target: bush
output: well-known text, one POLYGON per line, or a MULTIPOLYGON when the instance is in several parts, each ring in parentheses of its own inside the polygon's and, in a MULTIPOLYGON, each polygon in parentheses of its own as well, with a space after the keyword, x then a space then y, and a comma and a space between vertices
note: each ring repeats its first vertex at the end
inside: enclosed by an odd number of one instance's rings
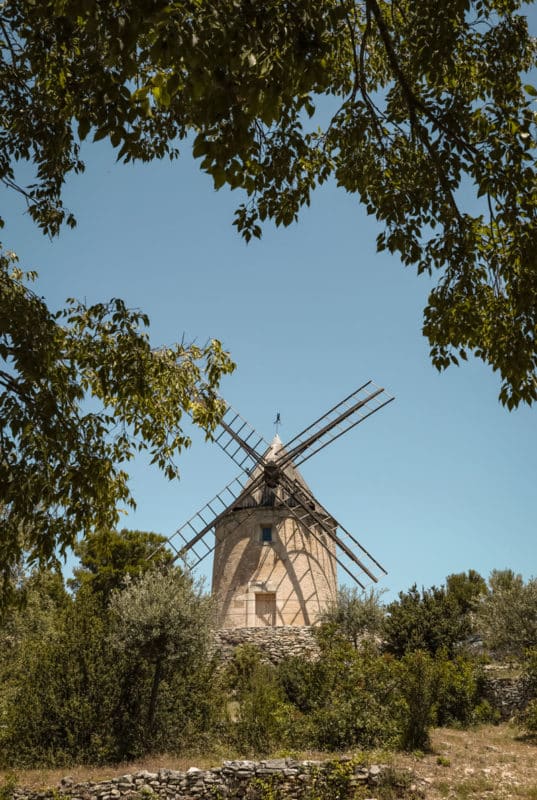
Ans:
POLYGON ((531 736, 537 736, 537 648, 534 647, 526 650, 524 654, 523 667, 523 671, 522 675, 526 685, 525 687, 529 701, 525 708, 518 716, 518 721, 524 731, 531 736))
POLYGON ((324 660, 320 662, 313 662, 298 655, 284 660, 278 666, 278 677, 288 701, 302 713, 307 714, 324 703, 330 688, 328 684, 329 678, 324 660))
POLYGON ((474 712, 479 698, 480 672, 474 661, 461 657, 451 660, 442 654, 436 659, 435 667, 436 671, 436 723, 441 726, 458 725, 465 727, 471 724, 474 720, 474 712))
POLYGON ((461 642, 467 637, 469 630, 469 616, 461 612, 461 607, 458 598, 443 587, 434 587, 420 592, 414 584, 407 593, 399 592, 399 599, 388 605, 384 629, 387 650, 398 657, 402 657, 407 653, 420 650, 434 656, 437 652, 446 651, 449 656, 453 655, 461 642))
POLYGON ((372 589, 368 592, 343 586, 339 589, 336 602, 329 606, 320 617, 322 623, 334 626, 357 648, 361 639, 365 636, 374 637, 382 633, 386 610, 381 601, 381 596, 385 592, 372 589))
POLYGON ((493 708, 489 701, 485 699, 480 701, 474 708, 472 718, 472 722, 477 725, 482 724, 492 724, 497 725, 501 720, 501 714, 497 709, 493 708))
POLYGON ((284 745, 288 739, 293 709, 286 699, 283 689, 278 679, 276 668, 262 660, 260 652, 253 646, 246 645, 236 649, 234 656, 227 670, 227 682, 233 693, 236 705, 231 725, 231 736, 233 743, 240 751, 256 754, 268 754, 275 747, 284 745))
MULTIPOLYGON (((25 613, 14 629, 10 668, 0 666, 0 757, 4 766, 62 766, 74 763, 103 763, 136 758, 151 750, 175 749, 186 741, 187 734, 196 739, 217 728, 223 701, 213 677, 214 667, 205 650, 206 631, 203 625, 205 614, 195 614, 191 605, 175 603, 168 617, 160 619, 150 602, 135 604, 132 591, 126 590, 124 606, 132 624, 128 626, 129 636, 139 631, 146 637, 120 647, 117 620, 113 626, 101 597, 83 586, 74 599, 68 598, 59 608, 49 607, 42 597, 37 605, 31 595, 25 613), (183 632, 177 630, 174 642, 169 638, 180 625, 183 632), (159 664, 158 685, 154 678, 159 664), (150 625, 142 625, 145 615, 150 625), (159 630, 154 620, 162 623, 159 630), (151 650, 145 646, 154 643, 151 650)), ((152 583, 152 596, 165 594, 155 574, 152 583)), ((166 603, 174 599, 167 583, 166 603)), ((187 599, 193 594, 186 586, 187 599)))
POLYGON ((519 723, 525 732, 531 736, 537 736, 537 699, 533 699, 528 704, 522 713, 520 714, 518 719, 519 723))
POLYGON ((340 633, 325 629, 320 636, 321 657, 313 663, 294 658, 280 665, 279 672, 288 700, 295 704, 301 715, 295 721, 295 736, 299 737, 303 746, 337 750, 354 746, 373 747, 394 744, 398 737, 398 705, 396 663, 390 656, 379 654, 375 647, 365 643, 356 650, 340 633))
POLYGON ((523 675, 527 684, 527 691, 531 697, 537 697, 537 648, 534 647, 526 650, 524 654, 523 665, 523 675))
POLYGON ((400 681, 399 688, 404 701, 402 719, 401 744, 404 749, 411 750, 428 750, 430 742, 429 731, 435 720, 436 680, 436 673, 434 661, 428 653, 421 651, 415 651, 405 655, 400 664, 400 681))
POLYGON ((481 599, 476 609, 475 618, 476 627, 482 638, 486 647, 499 658, 520 659, 527 648, 532 647, 537 639, 537 579, 533 578, 525 582, 520 574, 516 574, 511 570, 493 570, 489 578, 489 593, 481 599))

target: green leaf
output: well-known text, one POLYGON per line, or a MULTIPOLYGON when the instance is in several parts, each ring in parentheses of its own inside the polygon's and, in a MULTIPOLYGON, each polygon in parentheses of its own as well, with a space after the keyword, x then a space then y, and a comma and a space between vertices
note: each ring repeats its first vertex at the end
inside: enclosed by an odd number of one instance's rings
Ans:
POLYGON ((90 121, 88 117, 84 117, 79 120, 78 127, 78 135, 80 140, 82 141, 86 138, 91 126, 90 121))

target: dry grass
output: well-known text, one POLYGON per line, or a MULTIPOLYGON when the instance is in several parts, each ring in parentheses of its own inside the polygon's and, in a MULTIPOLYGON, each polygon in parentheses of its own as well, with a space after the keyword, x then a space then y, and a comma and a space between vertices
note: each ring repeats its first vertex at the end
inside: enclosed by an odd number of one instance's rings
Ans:
MULTIPOLYGON (((8 774, 14 776, 18 785, 33 789, 37 789, 57 786, 62 778, 66 776, 72 777, 75 783, 90 781, 100 782, 115 777, 144 770, 155 772, 162 768, 177 770, 185 770, 194 765, 205 770, 218 765, 226 756, 216 755, 189 757, 179 757, 172 755, 153 756, 149 759, 106 766, 84 766, 66 767, 55 769, 32 769, 28 770, 16 769, 8 774)), ((0 771, 0 782, 7 777, 7 773, 0 771)))
POLYGON ((519 737, 517 729, 508 724, 497 726, 485 726, 464 731, 449 729, 438 729, 433 732, 431 754, 396 757, 396 764, 413 768, 429 800, 510 800, 537 800, 537 744, 533 741, 519 737))
MULTIPOLYGON (((485 726, 465 731, 449 729, 437 729, 433 732, 431 753, 421 754, 365 753, 364 760, 370 763, 387 762, 398 768, 411 769, 416 776, 418 785, 424 789, 427 800, 537 800, 537 742, 520 738, 514 727, 505 724, 498 726, 485 726)), ((181 757, 164 755, 134 762, 105 767, 79 767, 56 770, 19 770, 14 773, 18 784, 31 788, 57 786, 62 777, 69 775, 76 782, 105 780, 112 777, 143 770, 157 771, 161 768, 185 770, 192 766, 207 768, 220 765, 223 759, 240 757, 235 753, 214 752, 181 757)), ((291 754, 295 757, 317 759, 332 757, 336 754, 306 752, 291 754)), ((0 771, 0 786, 5 776, 0 771)), ((283 752, 274 755, 289 755, 283 752)))

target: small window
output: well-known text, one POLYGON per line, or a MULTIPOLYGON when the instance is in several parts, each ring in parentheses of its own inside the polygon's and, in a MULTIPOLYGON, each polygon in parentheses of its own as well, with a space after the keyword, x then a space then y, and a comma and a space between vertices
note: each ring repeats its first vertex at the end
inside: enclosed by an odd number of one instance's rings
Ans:
POLYGON ((262 543, 268 543, 272 542, 272 527, 266 526, 268 527, 262 527, 261 530, 261 539, 262 543))

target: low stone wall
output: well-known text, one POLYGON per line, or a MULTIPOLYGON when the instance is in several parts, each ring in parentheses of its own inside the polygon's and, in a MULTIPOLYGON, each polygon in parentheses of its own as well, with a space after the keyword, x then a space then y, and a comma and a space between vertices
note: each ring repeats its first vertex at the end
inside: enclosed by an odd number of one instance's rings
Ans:
POLYGON ((320 652, 311 626, 288 626, 270 627, 257 627, 230 629, 221 629, 215 633, 215 646, 224 661, 228 661, 231 657, 235 648, 240 645, 251 644, 259 648, 268 660, 275 664, 290 656, 302 656, 308 658, 315 658, 320 652))
MULTIPOLYGON (((14 800, 95 800, 119 800, 123 798, 133 800, 191 800, 195 798, 211 800, 264 800, 268 797, 290 800, 302 800, 313 795, 329 797, 333 796, 328 788, 331 773, 335 777, 339 797, 353 797, 359 784, 368 788, 377 786, 389 777, 394 782, 390 768, 384 765, 365 766, 352 764, 349 759, 344 758, 334 762, 300 761, 287 758, 262 761, 224 761, 222 767, 209 770, 202 770, 192 767, 186 772, 162 769, 154 773, 145 771, 126 775, 99 783, 91 782, 77 784, 70 778, 64 778, 58 788, 36 792, 16 788, 13 793, 14 800), (341 794, 343 775, 346 786, 341 794), (323 782, 328 791, 320 792, 323 782)), ((419 792, 410 775, 404 776, 409 779, 401 782, 401 797, 410 792, 416 797, 419 792)))
POLYGON ((525 708, 531 698, 532 694, 530 682, 522 676, 516 677, 508 677, 494 676, 486 675, 483 687, 483 693, 486 700, 488 700, 492 707, 499 712, 502 720, 506 720, 510 719, 525 708))

